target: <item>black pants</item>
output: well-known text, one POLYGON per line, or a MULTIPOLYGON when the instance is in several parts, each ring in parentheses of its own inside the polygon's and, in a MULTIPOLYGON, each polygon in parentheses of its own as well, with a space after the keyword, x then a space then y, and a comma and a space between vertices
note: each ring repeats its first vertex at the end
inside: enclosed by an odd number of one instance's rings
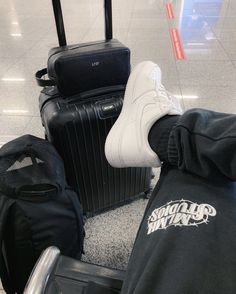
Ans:
POLYGON ((172 131, 168 140, 167 152, 168 154, 168 161, 170 164, 178 166, 180 170, 189 172, 205 178, 225 177, 232 180, 236 180, 236 115, 230 114, 219 113, 202 109, 192 109, 180 116, 172 131))
POLYGON ((235 182, 236 178, 236 116, 199 109, 193 109, 181 116, 171 131, 166 143, 167 159, 163 165, 160 179, 149 202, 139 229, 127 271, 127 276, 123 286, 122 293, 195 294, 195 293, 224 294, 236 293, 236 186, 235 182))

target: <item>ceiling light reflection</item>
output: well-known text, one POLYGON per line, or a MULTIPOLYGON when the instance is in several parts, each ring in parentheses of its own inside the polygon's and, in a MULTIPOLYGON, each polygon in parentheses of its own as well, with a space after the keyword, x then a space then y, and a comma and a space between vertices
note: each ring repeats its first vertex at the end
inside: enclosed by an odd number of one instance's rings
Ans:
POLYGON ((187 45, 192 46, 203 46, 206 44, 202 43, 198 43, 190 42, 192 43, 187 43, 187 45))
POLYGON ((26 80, 23 78, 2 78, 1 80, 5 82, 23 82, 26 80))
POLYGON ((11 36, 14 37, 21 37, 23 35, 20 33, 12 33, 11 36))
POLYGON ((16 21, 13 21, 12 24, 13 25, 17 25, 20 24, 16 21))
POLYGON ((15 110, 17 109, 9 110, 5 110, 5 109, 1 112, 9 114, 24 114, 30 112, 27 110, 15 110))
POLYGON ((207 41, 216 40, 216 37, 213 35, 206 35, 205 38, 207 41))
POLYGON ((177 98, 179 98, 182 99, 180 98, 187 99, 199 99, 199 96, 195 95, 173 95, 177 98))

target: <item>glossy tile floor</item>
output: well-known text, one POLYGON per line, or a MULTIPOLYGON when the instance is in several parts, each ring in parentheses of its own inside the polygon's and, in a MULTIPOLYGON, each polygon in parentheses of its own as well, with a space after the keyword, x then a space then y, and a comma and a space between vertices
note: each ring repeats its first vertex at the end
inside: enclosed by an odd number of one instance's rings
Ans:
MULTIPOLYGON (((200 107, 227 112, 236 112, 236 2, 232 0, 208 0, 204 1, 190 0, 177 0, 171 1, 175 18, 168 19, 165 5, 168 1, 154 0, 117 0, 113 2, 114 36, 129 46, 132 52, 132 64, 136 65, 140 61, 149 59, 160 64, 163 72, 163 84, 182 100, 184 108, 200 107), (171 28, 178 28, 182 40, 186 59, 176 61, 169 32, 171 28)), ((45 0, 30 2, 26 0, 0 0, 0 125, 0 145, 13 137, 28 133, 43 136, 43 130, 41 126, 38 107, 38 96, 40 91, 34 80, 34 74, 36 70, 46 65, 48 49, 57 45, 57 41, 51 5, 51 1, 45 0)), ((103 0, 62 0, 66 27, 69 43, 83 42, 103 38, 103 0)))
MULTIPOLYGON (((207 108, 218 111, 236 113, 236 0, 172 0, 167 1, 159 0, 113 0, 114 36, 130 47, 132 54, 132 66, 143 60, 152 60, 162 67, 164 85, 180 99, 185 110, 195 107, 207 108), (169 32, 174 28, 178 29, 185 54, 185 59, 177 61, 169 32), (174 15, 168 16, 166 6, 169 2, 172 6, 174 15)), ((33 1, 23 0, 0 0, 0 145, 18 136, 28 133, 43 137, 43 129, 41 125, 38 107, 38 98, 40 90, 35 83, 34 74, 36 70, 46 65, 48 49, 57 45, 57 40, 50 0, 33 1)), ((69 43, 85 42, 103 38, 103 0, 62 0, 67 34, 69 43)), ((132 241, 128 244, 131 248, 132 241)))

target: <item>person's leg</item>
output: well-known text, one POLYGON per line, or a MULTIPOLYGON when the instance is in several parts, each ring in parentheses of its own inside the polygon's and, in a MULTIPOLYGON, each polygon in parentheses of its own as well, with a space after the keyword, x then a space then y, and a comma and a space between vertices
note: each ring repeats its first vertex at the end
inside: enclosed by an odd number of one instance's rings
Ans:
POLYGON ((161 118, 167 115, 173 116, 182 114, 182 110, 177 99, 167 92, 161 83, 161 70, 155 63, 148 61, 141 63, 135 67, 130 76, 127 85, 122 110, 120 115, 107 136, 105 147, 105 152, 107 160, 114 167, 143 167, 147 166, 158 167, 162 165, 157 154, 153 151, 148 142, 148 133, 155 122, 161 118))
MULTIPOLYGON (((231 180, 236 180, 236 115, 216 112, 203 109, 193 109, 186 112, 181 116, 171 130, 168 142, 166 141, 168 157, 168 162, 173 165, 177 165, 179 169, 207 178, 223 177, 222 175, 231 180)), ((158 133, 158 121, 156 132, 158 133)), ((169 119, 170 124, 172 124, 170 117, 169 119)))
POLYGON ((179 169, 207 178, 212 178, 220 176, 224 176, 231 180, 236 180, 236 115, 231 114, 219 113, 203 109, 192 109, 179 116, 166 116, 155 122, 150 131, 148 139, 151 147, 158 155, 162 162, 167 162, 178 167, 179 169))
POLYGON ((129 167, 144 166, 157 167, 161 165, 161 161, 166 161, 182 170, 207 178, 214 178, 222 175, 231 180, 236 180, 236 115, 215 112, 202 109, 193 109, 186 112, 180 116, 181 109, 177 101, 164 88, 161 83, 161 72, 157 65, 151 62, 143 62, 136 67, 132 73, 128 82, 122 112, 109 134, 107 139, 105 148, 106 156, 110 164, 115 167, 129 167))
POLYGON ((152 149, 158 156, 161 162, 169 162, 168 155, 168 143, 171 132, 175 125, 176 126, 178 121, 180 117, 181 116, 177 115, 172 116, 166 115, 154 123, 148 135, 148 141, 152 149))
MULTIPOLYGON (((116 167, 141 166, 158 166, 163 161, 168 163, 163 165, 160 179, 149 201, 137 235, 121 293, 165 293, 235 293, 236 286, 234 274, 236 267, 235 250, 236 238, 232 232, 235 222, 235 196, 236 184, 224 178, 236 179, 236 116, 217 113, 201 109, 193 109, 180 116, 179 106, 171 99, 169 94, 163 95, 159 89, 160 79, 157 74, 154 78, 157 83, 152 83, 151 69, 154 65, 149 64, 148 73, 140 73, 139 78, 129 80, 125 97, 123 112, 109 134, 106 144, 106 155, 109 162, 116 167), (143 77, 145 81, 142 86, 143 77)), ((139 67, 138 71, 144 69, 139 67)))
POLYGON ((176 166, 183 171, 187 171, 202 177, 209 178, 221 177, 223 176, 231 180, 236 180, 236 115, 233 114, 219 113, 203 109, 192 109, 179 116, 166 116, 155 122, 150 131, 148 139, 151 147, 158 155, 161 161, 170 163, 172 165, 176 166))

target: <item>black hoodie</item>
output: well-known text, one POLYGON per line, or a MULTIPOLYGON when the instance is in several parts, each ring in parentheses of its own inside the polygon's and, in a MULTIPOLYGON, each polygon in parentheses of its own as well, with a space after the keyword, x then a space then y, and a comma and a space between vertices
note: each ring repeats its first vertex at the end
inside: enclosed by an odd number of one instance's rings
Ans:
POLYGON ((168 149, 170 162, 176 166, 165 163, 162 168, 161 176, 149 202, 139 229, 128 267, 126 278, 121 293, 149 294, 153 293, 162 294, 236 294, 236 182, 234 182, 236 173, 236 139, 236 116, 216 113, 198 109, 189 111, 182 116, 170 136, 168 149))

